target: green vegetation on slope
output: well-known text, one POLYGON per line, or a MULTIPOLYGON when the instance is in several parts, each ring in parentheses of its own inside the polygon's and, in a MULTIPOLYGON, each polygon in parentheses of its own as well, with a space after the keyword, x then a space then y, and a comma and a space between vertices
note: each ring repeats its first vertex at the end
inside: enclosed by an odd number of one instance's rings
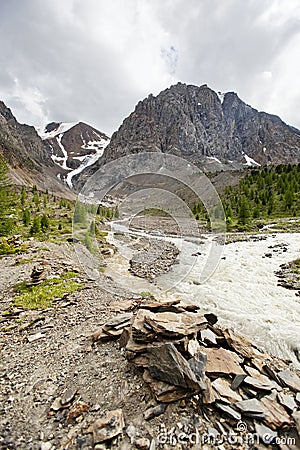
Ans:
MULTIPOLYGON (((226 216, 227 226, 228 230, 250 230, 257 229, 256 224, 269 222, 275 219, 290 218, 300 217, 300 165, 289 165, 280 165, 273 167, 267 167, 249 170, 248 174, 240 180, 239 185, 234 187, 227 187, 222 198, 223 205, 226 216)), ((193 212, 197 220, 207 219, 203 205, 196 203, 193 208, 193 212)))
POLYGON ((36 308, 44 309, 50 307, 55 298, 61 298, 64 294, 68 294, 76 291, 82 288, 82 284, 72 279, 78 275, 72 272, 67 272, 59 278, 48 279, 37 285, 28 285, 24 282, 18 283, 13 289, 19 294, 13 298, 16 306, 20 306, 29 309, 38 309, 36 308))

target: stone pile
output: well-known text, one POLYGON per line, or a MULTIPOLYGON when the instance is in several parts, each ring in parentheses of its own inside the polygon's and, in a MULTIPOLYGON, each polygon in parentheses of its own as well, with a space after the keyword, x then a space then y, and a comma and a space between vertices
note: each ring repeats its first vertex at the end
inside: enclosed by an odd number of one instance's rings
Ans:
POLYGON ((123 314, 105 324, 103 328, 92 335, 95 341, 116 336, 120 338, 120 346, 125 349, 127 359, 136 366, 142 369, 144 381, 148 383, 157 401, 165 404, 190 397, 194 398, 199 408, 226 417, 233 426, 242 420, 247 423, 249 429, 255 430, 257 434, 269 433, 272 438, 285 435, 294 436, 299 440, 300 432, 300 379, 295 370, 289 369, 289 362, 265 354, 244 338, 236 334, 230 329, 224 329, 217 325, 217 317, 213 314, 202 314, 197 306, 185 304, 178 300, 169 302, 140 305, 136 313, 123 314))
POLYGON ((156 240, 151 240, 149 246, 134 254, 130 262, 130 272, 139 277, 147 279, 151 281, 160 274, 168 272, 177 259, 179 252, 178 248, 173 244, 168 242, 156 240))
POLYGON ((44 280, 45 276, 45 267, 42 266, 38 267, 34 266, 31 275, 31 282, 28 284, 32 285, 36 285, 39 284, 44 280))

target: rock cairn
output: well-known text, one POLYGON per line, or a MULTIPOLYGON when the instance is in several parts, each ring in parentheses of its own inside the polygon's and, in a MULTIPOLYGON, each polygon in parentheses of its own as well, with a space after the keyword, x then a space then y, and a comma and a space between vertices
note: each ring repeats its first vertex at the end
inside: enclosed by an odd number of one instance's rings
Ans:
POLYGON ((34 266, 31 275, 31 280, 29 284, 30 285, 36 285, 41 283, 45 278, 45 267, 42 266, 38 267, 34 266))
POLYGON ((296 372, 289 367, 289 362, 276 358, 264 353, 243 337, 236 334, 230 329, 226 329, 217 325, 217 317, 213 314, 202 314, 197 305, 189 305, 178 300, 166 302, 141 305, 135 313, 131 312, 117 316, 92 335, 94 341, 116 338, 120 338, 120 347, 124 349, 128 360, 143 371, 143 379, 149 385, 158 404, 159 414, 163 413, 169 403, 188 398, 193 398, 197 404, 198 409, 211 415, 222 415, 230 425, 235 428, 240 421, 247 424, 247 428, 258 434, 263 441, 266 435, 271 436, 271 440, 279 436, 295 436, 295 442, 299 443, 300 429, 300 378, 296 372))

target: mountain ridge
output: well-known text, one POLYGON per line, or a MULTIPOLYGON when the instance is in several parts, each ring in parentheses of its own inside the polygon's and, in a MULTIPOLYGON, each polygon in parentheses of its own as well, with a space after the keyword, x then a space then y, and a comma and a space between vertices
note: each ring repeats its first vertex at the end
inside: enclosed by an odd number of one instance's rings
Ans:
POLYGON ((254 166, 287 163, 300 163, 300 131, 284 123, 278 116, 259 111, 242 101, 235 92, 217 93, 211 89, 207 85, 197 86, 179 83, 162 91, 156 96, 150 95, 143 100, 138 102, 134 110, 123 122, 119 128, 112 136, 110 143, 106 148, 104 154, 98 161, 79 177, 78 184, 82 185, 85 179, 106 163, 128 154, 149 151, 171 153, 184 158, 206 171, 217 171, 231 169, 240 169, 247 166, 254 166))
POLYGON ((70 197, 74 197, 72 181, 73 176, 80 173, 84 168, 96 162, 103 152, 110 138, 104 133, 82 122, 65 123, 61 122, 52 122, 44 127, 37 128, 24 124, 20 124, 14 116, 10 108, 6 106, 4 102, 0 100, 0 154, 8 164, 10 177, 15 184, 36 185, 41 189, 52 191, 70 197))

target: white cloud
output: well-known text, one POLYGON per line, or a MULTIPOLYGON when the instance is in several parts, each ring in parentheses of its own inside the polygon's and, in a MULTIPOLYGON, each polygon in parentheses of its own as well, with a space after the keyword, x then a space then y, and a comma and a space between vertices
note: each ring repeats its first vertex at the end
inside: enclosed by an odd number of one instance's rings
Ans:
POLYGON ((26 0, 9 0, 2 9, 0 19, 0 61, 1 65, 0 86, 0 97, 12 107, 19 120, 36 124, 47 119, 69 121, 83 120, 105 131, 113 132, 133 109, 136 103, 151 93, 157 94, 161 90, 178 81, 199 84, 206 83, 214 89, 222 91, 234 90, 248 103, 259 109, 280 115, 286 121, 300 128, 298 109, 300 92, 299 81, 299 39, 300 5, 298 0, 251 0, 244 2, 237 0, 163 0, 116 0, 109 2, 102 0, 26 0))

